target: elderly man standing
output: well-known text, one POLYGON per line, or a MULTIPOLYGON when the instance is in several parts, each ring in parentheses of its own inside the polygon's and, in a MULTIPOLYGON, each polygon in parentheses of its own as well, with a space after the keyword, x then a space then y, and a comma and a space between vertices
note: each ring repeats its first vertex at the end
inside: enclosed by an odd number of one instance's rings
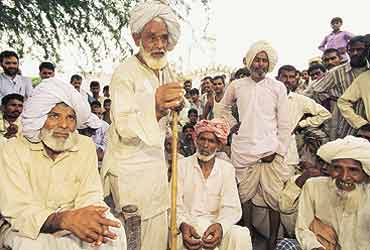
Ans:
POLYGON ((143 250, 164 250, 167 246, 168 225, 166 212, 169 207, 169 195, 166 165, 164 154, 164 143, 169 110, 179 107, 182 103, 184 92, 183 88, 173 75, 168 66, 166 57, 167 53, 175 47, 180 33, 177 18, 170 7, 158 1, 147 1, 136 6, 131 12, 130 27, 136 45, 140 47, 139 53, 131 57, 115 70, 110 86, 112 103, 111 108, 111 117, 112 123, 109 131, 107 149, 103 163, 102 175, 104 179, 106 195, 111 191, 115 205, 118 212, 124 205, 133 204, 139 207, 142 219, 141 244, 143 250))
POLYGON ((52 79, 46 79, 35 90, 34 94, 25 104, 22 116, 23 136, 6 142, 6 146, 1 147, 0 158, 1 175, 0 180, 0 208, 3 215, 10 220, 12 230, 4 236, 4 245, 14 250, 33 249, 73 250, 86 249, 91 249, 92 244, 100 249, 126 250, 126 240, 124 231, 117 220, 112 220, 107 212, 108 208, 103 201, 103 192, 97 168, 97 161, 94 144, 86 137, 78 135, 75 128, 85 122, 90 115, 89 106, 82 96, 67 83, 52 79))
POLYGON ((296 236, 303 250, 321 249, 331 249, 354 250, 370 249, 369 233, 370 227, 370 219, 369 215, 370 207, 370 191, 369 187, 370 163, 370 143, 365 139, 348 136, 343 139, 338 139, 324 145, 319 149, 318 154, 323 160, 330 164, 329 171, 330 177, 322 177, 309 179, 304 186, 300 197, 296 230, 296 236))
POLYGON ((227 142, 227 137, 229 133, 229 128, 223 119, 216 119, 209 121, 203 120, 198 123, 195 128, 197 137, 196 142, 198 149, 196 155, 179 160, 178 184, 177 223, 182 234, 182 244, 179 244, 179 249, 211 249, 230 250, 252 250, 252 246, 249 232, 247 228, 235 225, 241 217, 242 212, 237 189, 234 167, 229 163, 216 157, 217 149, 227 142))
POLYGON ((236 175, 239 181, 239 192, 244 211, 243 219, 251 231, 251 219, 252 203, 257 206, 269 207, 270 227, 270 246, 272 250, 276 238, 280 219, 278 209, 278 194, 283 188, 284 182, 290 177, 291 173, 285 159, 290 138, 290 130, 287 91, 283 83, 265 76, 268 72, 272 72, 277 62, 277 53, 266 41, 260 41, 252 45, 246 56, 246 65, 252 76, 233 81, 229 86, 221 102, 223 117, 227 118, 231 111, 232 104, 236 103, 239 110, 241 123, 238 133, 233 136, 233 142, 231 146, 231 154, 232 162, 236 169, 236 175))

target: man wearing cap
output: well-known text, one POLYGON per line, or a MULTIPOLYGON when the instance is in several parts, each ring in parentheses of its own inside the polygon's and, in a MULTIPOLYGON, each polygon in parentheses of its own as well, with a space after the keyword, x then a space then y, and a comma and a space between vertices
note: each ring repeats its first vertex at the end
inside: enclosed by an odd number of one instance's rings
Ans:
POLYGON ((329 171, 329 177, 323 177, 313 178, 307 181, 303 188, 300 198, 298 209, 298 215, 296 227, 296 236, 303 250, 320 249, 334 249, 351 250, 370 249, 369 233, 370 227, 370 191, 369 187, 370 163, 370 144, 366 139, 348 136, 343 139, 338 139, 321 146, 317 153, 324 161, 330 164, 329 171))
POLYGON ((210 121, 206 120, 200 121, 195 127, 196 134, 197 154, 180 160, 179 163, 177 205, 177 224, 182 234, 182 244, 179 244, 179 249, 209 249, 232 250, 239 249, 248 250, 252 250, 252 246, 248 229, 235 225, 241 217, 242 212, 236 184, 234 167, 229 163, 216 157, 216 153, 219 148, 227 142, 227 137, 229 133, 229 128, 223 119, 214 119, 210 121))
POLYGON ((136 205, 139 209, 142 218, 141 229, 141 249, 146 250, 152 249, 163 250, 167 247, 168 224, 166 211, 169 207, 169 194, 167 173, 164 152, 164 143, 168 121, 169 110, 177 108, 182 104, 184 89, 169 69, 166 57, 168 51, 174 49, 180 34, 180 27, 175 14, 169 6, 159 1, 147 1, 138 5, 132 10, 129 24, 135 44, 140 48, 138 53, 128 59, 115 70, 110 85, 112 103, 111 108, 111 119, 112 123, 109 131, 107 149, 104 158, 102 172, 104 183, 105 195, 111 191, 117 212, 121 210, 123 206, 130 204, 136 205))
MULTIPOLYGON (((270 247, 273 248, 280 219, 278 211, 278 194, 283 189, 284 183, 292 174, 287 165, 285 158, 288 148, 290 132, 287 90, 283 83, 266 76, 267 72, 272 72, 277 62, 277 53, 267 41, 259 41, 252 45, 245 58, 247 68, 250 70, 252 76, 233 81, 227 89, 221 103, 223 117, 228 118, 226 114, 231 112, 232 104, 236 103, 239 110, 241 124, 238 133, 233 136, 233 142, 231 146, 231 159, 236 171, 236 175, 239 181, 239 192, 243 207, 243 215, 244 223, 251 229, 251 223, 252 203, 257 206, 269 208, 270 224, 270 247)), ((231 124, 232 127, 238 124, 231 124)))
POLYGON ((124 231, 117 220, 113 220, 103 200, 103 192, 97 168, 97 161, 94 143, 88 138, 77 134, 76 128, 87 121, 90 115, 89 104, 70 84, 58 80, 54 78, 50 78, 43 81, 35 90, 32 96, 25 103, 22 115, 22 135, 5 143, 0 150, 0 166, 1 170, 0 181, 0 211, 9 221, 12 229, 2 236, 5 247, 9 247, 14 250, 32 249, 75 250, 90 248, 92 244, 100 249, 121 250, 126 250, 126 240, 124 231))

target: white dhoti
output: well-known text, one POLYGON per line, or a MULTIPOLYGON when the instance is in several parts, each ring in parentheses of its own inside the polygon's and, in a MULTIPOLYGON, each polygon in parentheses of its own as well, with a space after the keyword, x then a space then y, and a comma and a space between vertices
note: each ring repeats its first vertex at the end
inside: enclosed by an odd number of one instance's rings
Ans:
MULTIPOLYGON (((214 249, 216 250, 253 250, 252 246, 250 234, 248 228, 234 225, 226 232, 224 232, 223 238, 220 245, 214 249)), ((204 220, 199 218, 195 222, 191 224, 196 230, 199 235, 202 236, 208 227, 213 223, 208 220, 204 220)), ((178 237, 178 243, 177 250, 188 250, 184 247, 181 233, 178 237)))
MULTIPOLYGON (((126 234, 122 225, 120 228, 116 228, 110 227, 109 230, 117 235, 117 240, 110 240, 109 242, 98 247, 93 247, 92 244, 82 241, 72 234, 68 234, 61 236, 57 236, 57 234, 47 234, 41 233, 36 240, 20 236, 17 232, 9 231, 4 235, 4 246, 9 248, 13 250, 127 250, 126 234)), ((114 216, 110 215, 107 217, 111 218, 114 216)))
POLYGON ((272 163, 256 163, 244 169, 237 169, 237 175, 239 179, 239 193, 242 204, 250 200, 257 206, 264 207, 269 207, 278 212, 278 204, 279 194, 282 190, 286 181, 293 175, 291 168, 287 165, 282 156, 277 155, 272 163))

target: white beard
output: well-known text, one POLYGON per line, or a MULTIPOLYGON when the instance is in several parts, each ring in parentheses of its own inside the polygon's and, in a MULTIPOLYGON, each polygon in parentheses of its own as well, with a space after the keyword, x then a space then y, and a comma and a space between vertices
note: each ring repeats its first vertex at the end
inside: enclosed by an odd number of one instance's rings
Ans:
POLYGON ((367 193, 365 192, 368 184, 360 184, 354 183, 355 187, 356 188, 351 191, 345 191, 338 188, 335 183, 335 179, 333 179, 333 184, 335 187, 337 198, 337 202, 346 210, 354 212, 359 206, 362 201, 363 194, 367 193))
POLYGON ((40 136, 41 140, 45 145, 51 149, 56 152, 63 152, 68 150, 72 148, 77 142, 77 132, 73 132, 69 133, 69 135, 67 139, 61 138, 57 138, 53 136, 53 133, 55 129, 51 129, 51 130, 44 128, 42 128, 40 132, 40 136))
POLYGON ((198 150, 196 153, 196 157, 200 160, 204 162, 207 162, 211 160, 216 156, 216 152, 215 152, 210 155, 205 155, 201 154, 198 150))
POLYGON ((147 65, 149 67, 154 70, 159 70, 163 68, 167 65, 167 51, 162 58, 158 59, 152 57, 150 53, 146 52, 144 48, 141 39, 140 41, 140 50, 139 52, 143 59, 147 65))

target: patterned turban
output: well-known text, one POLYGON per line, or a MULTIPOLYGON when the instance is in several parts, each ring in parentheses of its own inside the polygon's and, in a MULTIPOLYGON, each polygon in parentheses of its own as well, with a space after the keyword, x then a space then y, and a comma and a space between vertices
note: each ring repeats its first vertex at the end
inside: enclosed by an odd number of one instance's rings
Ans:
POLYGON ((202 120, 198 122, 195 126, 195 129, 196 137, 198 137, 200 133, 205 132, 211 132, 215 134, 215 135, 222 144, 226 144, 228 135, 229 135, 230 129, 228 125, 223 119, 216 118, 212 120, 202 120))
POLYGON ((252 45, 248 51, 245 58, 245 64, 249 71, 253 61, 257 54, 264 51, 267 54, 269 62, 269 67, 268 72, 272 72, 277 63, 278 59, 277 53, 275 49, 266 41, 261 40, 253 44, 252 45))
POLYGON ((319 148, 317 155, 325 161, 330 164, 332 160, 339 159, 353 159, 361 162, 363 170, 366 174, 370 176, 370 143, 365 139, 357 137, 351 136, 347 136, 344 138, 329 142, 319 148))
POLYGON ((156 17, 163 19, 167 26, 169 34, 169 45, 168 49, 169 51, 173 50, 176 45, 180 35, 180 25, 178 21, 177 17, 173 11, 170 6, 163 1, 157 1, 151 0, 153 1, 148 1, 141 3, 134 7, 134 8, 130 13, 130 18, 129 25, 132 33, 135 34, 142 32, 144 26, 156 17))
POLYGON ((86 122, 90 116, 91 113, 89 104, 86 98, 85 98, 70 84, 55 78, 50 78, 44 80, 35 88, 31 97, 26 100, 22 114, 22 134, 31 142, 40 142, 40 131, 47 119, 47 116, 51 109, 58 103, 64 103, 73 109, 77 117, 77 128, 86 122))

